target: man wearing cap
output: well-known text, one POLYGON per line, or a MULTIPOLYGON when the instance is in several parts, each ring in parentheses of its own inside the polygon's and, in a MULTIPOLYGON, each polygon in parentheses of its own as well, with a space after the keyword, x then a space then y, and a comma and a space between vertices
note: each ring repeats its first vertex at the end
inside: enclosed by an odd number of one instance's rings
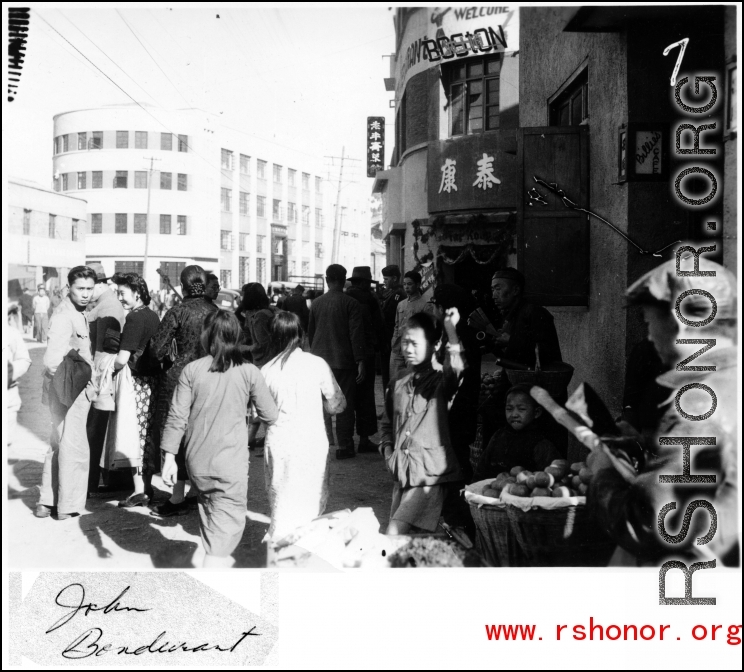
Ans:
POLYGON ((390 380, 394 379, 398 374, 405 371, 407 367, 405 359, 401 350, 401 342, 404 328, 408 319, 416 313, 423 312, 433 315, 435 313, 433 304, 424 299, 420 291, 420 287, 422 279, 420 273, 413 271, 409 271, 404 275, 403 288, 407 297, 396 306, 396 316, 393 334, 391 341, 391 353, 390 380))
POLYGON ((350 280, 352 285, 346 290, 346 294, 359 302, 362 312, 365 341, 365 363, 366 375, 364 380, 357 388, 355 409, 357 433, 359 437, 358 452, 377 452, 377 445, 372 442, 369 437, 377 433, 377 423, 374 384, 375 380, 376 353, 384 336, 383 319, 379 303, 370 290, 372 279, 370 266, 354 267, 350 280))
POLYGON ((309 317, 309 310, 306 299, 303 296, 305 289, 303 285, 299 284, 292 289, 292 293, 284 300, 283 307, 284 310, 296 314, 299 318, 304 332, 307 334, 309 317))
POLYGON ((34 314, 34 336, 39 343, 47 343, 47 334, 49 326, 49 314, 50 300, 47 294, 44 284, 39 284, 37 288, 37 295, 33 297, 32 303, 34 314))
MULTIPOLYGON (((347 295, 343 291, 346 281, 346 269, 338 264, 332 264, 326 270, 327 292, 313 301, 310 309, 308 336, 312 354, 323 358, 329 365, 338 384, 346 399, 346 410, 336 416, 337 449, 336 454, 337 459, 355 458, 354 435, 354 405, 357 385, 362 383, 366 375, 365 356, 365 340, 362 313, 359 302, 347 295)), ((326 427, 331 438, 331 417, 326 415, 326 427)), ((368 375, 374 375, 374 369, 368 375)))
MULTIPOLYGON (((96 282, 91 300, 86 311, 90 332, 94 369, 104 354, 118 354, 121 331, 125 322, 125 312, 114 291, 109 289, 109 280, 100 262, 92 262, 88 265, 96 272, 96 282)), ((88 441, 90 449, 90 461, 88 485, 88 491, 95 494, 98 490, 100 475, 100 459, 104 444, 108 422, 112 412, 91 407, 87 422, 88 441)))
POLYGON ((648 336, 668 370, 657 378, 658 383, 668 389, 669 394, 653 445, 646 446, 650 452, 637 472, 622 453, 615 453, 615 465, 604 451, 593 451, 586 462, 594 474, 587 501, 619 548, 612 564, 660 564, 671 557, 683 559, 688 568, 691 562, 716 558, 725 566, 739 566, 738 514, 737 377, 737 351, 736 278, 724 268, 700 255, 699 262, 679 257, 695 249, 685 245, 677 250, 677 258, 660 265, 627 288, 628 304, 641 306, 648 326, 648 336), (682 521, 690 501, 705 501, 715 510, 693 514, 689 531, 682 521), (662 475, 683 476, 692 474, 688 482, 661 483, 662 475), (714 476, 709 483, 690 482, 695 476, 714 476), (711 540, 699 546, 694 540, 712 534, 711 540), (661 538, 660 525, 667 536, 678 535, 675 540, 661 538), (684 438, 693 440, 686 448, 680 441, 684 438), (690 276, 679 276, 678 263, 682 272, 692 272, 690 276))
POLYGON ((397 305, 406 298, 404 290, 400 283, 400 268, 396 265, 388 265, 382 269, 384 288, 381 302, 381 306, 384 323, 384 337, 380 347, 383 392, 387 389, 390 377, 391 344, 395 328, 397 305))

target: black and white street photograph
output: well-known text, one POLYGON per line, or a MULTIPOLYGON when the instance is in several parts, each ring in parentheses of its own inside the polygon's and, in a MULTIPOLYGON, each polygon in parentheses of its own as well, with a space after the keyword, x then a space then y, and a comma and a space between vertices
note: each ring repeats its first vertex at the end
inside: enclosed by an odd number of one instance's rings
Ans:
POLYGON ((463 575, 503 582, 533 576, 652 576, 651 605, 715 604, 714 574, 741 587, 739 261, 740 199, 737 60, 741 17, 738 3, 396 6, 382 4, 208 3, 8 3, 3 10, 8 53, 3 113, 4 385, 5 500, 3 508, 4 565, 13 571, 116 572, 219 570, 240 578, 240 569, 351 574, 385 585, 388 569, 427 569, 431 587, 463 575))

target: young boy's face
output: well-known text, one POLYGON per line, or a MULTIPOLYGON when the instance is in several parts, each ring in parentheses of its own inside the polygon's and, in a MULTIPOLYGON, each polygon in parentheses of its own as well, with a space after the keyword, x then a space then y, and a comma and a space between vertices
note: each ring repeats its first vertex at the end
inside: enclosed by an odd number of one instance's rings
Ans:
POLYGON ((433 348, 427 340, 423 328, 408 328, 404 333, 401 345, 401 349, 407 364, 417 366, 431 360, 433 352, 433 348))
POLYGON ((540 414, 541 410, 539 406, 526 394, 521 392, 511 394, 507 397, 506 408, 506 418, 509 425, 516 431, 522 430, 529 426, 540 414))

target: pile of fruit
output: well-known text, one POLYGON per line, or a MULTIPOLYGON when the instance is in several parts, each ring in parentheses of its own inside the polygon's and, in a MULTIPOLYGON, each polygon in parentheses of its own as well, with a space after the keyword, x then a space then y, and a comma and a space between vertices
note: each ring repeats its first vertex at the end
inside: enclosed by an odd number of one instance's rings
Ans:
POLYGON ((482 493, 484 497, 500 498, 502 493, 508 493, 514 496, 523 497, 565 497, 586 495, 592 475, 584 462, 579 462, 569 465, 567 461, 562 459, 557 459, 542 471, 532 472, 520 466, 513 467, 510 472, 502 472, 496 478, 482 493))

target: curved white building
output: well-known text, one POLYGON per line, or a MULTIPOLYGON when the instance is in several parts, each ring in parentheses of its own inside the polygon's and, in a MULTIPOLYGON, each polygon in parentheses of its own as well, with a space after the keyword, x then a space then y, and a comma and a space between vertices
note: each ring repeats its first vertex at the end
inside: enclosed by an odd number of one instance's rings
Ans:
MULTIPOLYGON (((100 261, 108 274, 118 271, 142 272, 147 250, 145 278, 152 289, 163 286, 157 270, 162 269, 176 286, 183 266, 196 263, 218 274, 223 287, 237 288, 250 281, 290 280, 307 281, 321 275, 330 262, 334 216, 324 194, 329 192, 322 174, 323 157, 312 157, 222 126, 211 114, 195 109, 173 111, 131 104, 65 112, 54 116, 54 189, 88 200, 86 261, 100 261)), ((366 265, 369 253, 365 250, 354 263, 366 265)))

